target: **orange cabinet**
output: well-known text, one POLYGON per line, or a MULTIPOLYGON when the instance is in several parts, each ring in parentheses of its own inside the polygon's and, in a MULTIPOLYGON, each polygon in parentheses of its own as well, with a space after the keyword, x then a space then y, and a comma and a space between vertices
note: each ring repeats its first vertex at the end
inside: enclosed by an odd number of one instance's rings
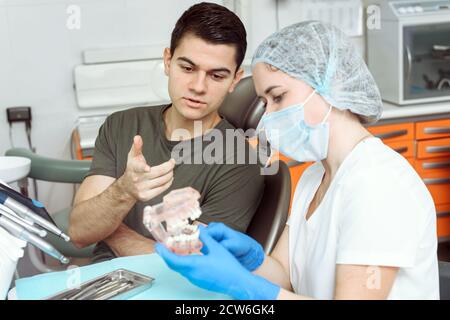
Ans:
POLYGON ((386 143, 397 141, 410 140, 412 141, 414 138, 414 132, 415 130, 414 123, 400 123, 402 124, 384 125, 369 127, 366 129, 370 132, 375 136, 381 139, 386 143))
POLYGON ((444 138, 428 140, 418 141, 417 144, 417 158, 422 159, 438 157, 443 157, 450 156, 450 137, 448 138, 444 138))
POLYGON ((304 171, 312 164, 312 162, 302 163, 292 159, 280 154, 279 156, 281 160, 285 162, 288 166, 290 171, 291 181, 291 207, 292 205, 293 197, 299 180, 304 171))
POLYGON ((450 162, 450 158, 438 158, 436 159, 430 159, 422 160, 416 159, 415 165, 415 169, 418 173, 427 187, 431 194, 436 205, 438 205, 450 203, 450 170, 446 168, 446 164, 450 162))
POLYGON ((415 153, 414 146, 414 141, 412 140, 406 140, 404 141, 396 141, 390 142, 384 141, 384 143, 400 154, 406 158, 413 157, 414 157, 415 153))
POLYGON ((415 123, 413 122, 388 125, 383 125, 366 128, 374 135, 382 139, 384 143, 405 157, 421 177, 429 191, 434 201, 437 211, 437 231, 439 237, 450 237, 450 119, 423 121, 415 123))
POLYGON ((81 147, 80 141, 80 137, 77 129, 72 132, 72 137, 71 148, 72 158, 79 160, 92 160, 92 155, 88 155, 81 147))
MULTIPOLYGON (((367 128, 372 134, 382 139, 384 143, 403 156, 418 173, 428 189, 435 203, 437 214, 437 230, 439 238, 450 237, 450 117, 449 119, 414 122, 409 122, 394 124, 372 126, 367 128)), ((284 161, 288 164, 291 176, 292 187, 291 200, 291 206, 296 187, 300 178, 303 173, 311 163, 299 163, 287 157, 280 155, 280 160, 284 161)))
POLYGON ((416 124, 416 140, 432 139, 446 137, 450 137, 450 119, 446 119, 442 120, 437 120, 418 122, 416 124))
POLYGON ((445 157, 441 158, 432 158, 419 160, 419 159, 415 160, 415 168, 418 173, 422 176, 426 176, 427 174, 440 172, 441 174, 445 175, 445 173, 450 172, 450 157, 445 157))
POLYGON ((416 159, 412 157, 408 157, 410 158, 406 158, 406 159, 410 164, 414 169, 416 165, 416 159))
POLYGON ((423 178, 423 182, 424 182, 433 198, 435 205, 437 205, 449 203, 450 195, 450 174, 446 172, 446 175, 438 174, 429 176, 423 178))
POLYGON ((297 165, 291 166, 289 168, 291 175, 291 190, 292 188, 291 195, 291 205, 292 203, 293 197, 299 180, 304 171, 312 164, 310 163, 302 163, 297 165))

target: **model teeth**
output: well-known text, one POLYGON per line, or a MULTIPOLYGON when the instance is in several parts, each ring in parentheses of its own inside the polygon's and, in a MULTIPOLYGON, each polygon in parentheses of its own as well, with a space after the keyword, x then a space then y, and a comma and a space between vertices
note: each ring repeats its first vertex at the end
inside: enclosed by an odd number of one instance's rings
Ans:
POLYGON ((185 233, 190 234, 191 234, 198 230, 198 227, 195 225, 187 225, 183 227, 185 228, 184 229, 185 233))
POLYGON ((166 242, 167 246, 172 247, 174 245, 174 241, 173 237, 168 237, 166 240, 166 242))
POLYGON ((197 219, 201 216, 202 212, 199 204, 197 195, 193 196, 191 192, 187 192, 185 197, 181 193, 170 201, 165 202, 152 206, 148 206, 144 208, 143 217, 143 224, 149 229, 156 240, 164 243, 173 251, 178 254, 188 254, 198 252, 203 245, 199 239, 200 232, 197 225, 189 224, 193 221, 197 219))
POLYGON ((199 218, 201 216, 201 212, 200 208, 196 208, 191 211, 193 211, 190 217, 192 219, 190 220, 195 220, 199 218))
POLYGON ((178 235, 172 236, 167 238, 167 245, 172 245, 178 242, 179 243, 183 243, 193 241, 193 240, 197 240, 199 235, 199 230, 195 231, 191 234, 185 234, 183 233, 178 235))

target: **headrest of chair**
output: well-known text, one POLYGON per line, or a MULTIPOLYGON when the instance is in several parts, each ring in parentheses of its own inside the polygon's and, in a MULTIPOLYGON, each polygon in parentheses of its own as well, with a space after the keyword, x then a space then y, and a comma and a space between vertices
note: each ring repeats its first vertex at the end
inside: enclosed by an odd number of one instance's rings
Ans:
POLYGON ((228 120, 232 125, 245 131, 251 128, 256 129, 257 126, 265 110, 265 104, 257 97, 253 82, 252 77, 246 77, 240 81, 233 92, 228 95, 222 104, 219 110, 220 114, 228 120))

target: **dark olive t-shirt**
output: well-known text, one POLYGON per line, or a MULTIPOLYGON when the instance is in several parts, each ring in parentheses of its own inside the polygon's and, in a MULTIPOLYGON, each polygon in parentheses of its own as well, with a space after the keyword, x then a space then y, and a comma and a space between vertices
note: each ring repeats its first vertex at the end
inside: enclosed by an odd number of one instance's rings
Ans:
POLYGON ((223 139, 223 149, 212 148, 211 142, 221 139, 208 134, 181 142, 167 140, 165 133, 165 124, 163 120, 163 113, 169 106, 165 105, 135 108, 114 113, 108 117, 100 129, 95 144, 95 149, 92 164, 88 175, 103 175, 118 178, 123 175, 126 168, 127 158, 135 135, 141 135, 143 142, 143 154, 147 162, 151 166, 159 165, 170 159, 174 148, 183 159, 182 163, 176 164, 174 170, 174 179, 170 188, 163 193, 147 202, 137 202, 123 221, 132 229, 145 236, 152 237, 142 222, 143 210, 146 205, 152 205, 161 202, 164 195, 172 190, 189 186, 199 191, 202 214, 198 220, 203 223, 222 222, 239 231, 245 232, 258 206, 264 187, 264 178, 260 173, 260 166, 252 161, 253 151, 241 133, 230 137, 230 130, 236 134, 237 130, 227 121, 223 119, 215 126, 216 132, 221 131, 223 139), (198 162, 202 150, 205 155, 212 153, 216 163, 211 163, 211 157, 206 156, 198 162), (241 145, 245 145, 245 158, 243 162, 242 151, 241 145), (230 147, 230 141, 234 142, 230 147), (198 148, 200 142, 201 149, 198 148))

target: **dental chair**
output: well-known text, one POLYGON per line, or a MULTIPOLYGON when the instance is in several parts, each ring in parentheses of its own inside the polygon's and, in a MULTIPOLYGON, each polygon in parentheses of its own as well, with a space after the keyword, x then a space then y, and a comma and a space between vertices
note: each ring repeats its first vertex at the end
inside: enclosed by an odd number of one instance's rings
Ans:
MULTIPOLYGON (((27 177, 37 180, 62 183, 78 184, 82 182, 90 167, 91 161, 71 160, 59 160, 38 155, 27 149, 19 148, 13 148, 5 152, 5 156, 15 156, 27 158, 31 160, 30 172, 27 177)), ((72 243, 65 241, 49 232, 45 239, 49 242, 65 256, 71 258, 90 258, 94 249, 94 245, 81 249, 76 248, 72 243)), ((56 266, 51 266, 47 264, 42 254, 32 246, 28 246, 29 254, 29 258, 36 269, 42 272, 46 272, 62 270, 56 266)), ((55 213, 51 213, 52 218, 61 231, 68 234, 69 218, 71 210, 71 206, 55 213)), ((27 181, 19 185, 22 193, 28 196, 27 181)))
MULTIPOLYGON (((290 205, 291 187, 291 182, 289 169, 285 163, 280 160, 271 164, 271 166, 278 166, 278 170, 276 174, 272 175, 265 175, 265 184, 264 193, 258 208, 247 230, 247 234, 257 240, 263 247, 268 255, 274 248, 285 226, 287 219, 290 205)), ((257 96, 253 82, 252 77, 246 77, 240 81, 232 94, 228 95, 220 108, 220 114, 226 118, 232 125, 245 131, 249 129, 256 129, 259 121, 265 111, 265 105, 257 96)))
MULTIPOLYGON (((284 228, 287 219, 290 202, 291 184, 289 170, 284 162, 271 164, 278 165, 279 169, 275 175, 265 175, 265 185, 264 194, 256 213, 250 223, 247 233, 261 243, 266 253, 270 253, 273 249, 284 228)), ((5 155, 25 157, 31 159, 31 170, 28 177, 33 179, 46 181, 77 184, 82 182, 90 167, 90 161, 72 160, 58 160, 37 155, 27 149, 14 148, 7 151, 5 155)), ((220 109, 221 115, 237 128, 246 130, 251 128, 255 129, 265 109, 264 104, 257 98, 252 79, 248 77, 241 80, 237 87, 226 99, 220 109)), ((70 243, 66 243, 50 233, 46 239, 51 243, 63 254, 68 257, 85 258, 91 258, 95 244, 83 249, 78 249, 70 243)), ((50 214, 60 229, 67 233, 71 208, 50 214)), ((43 272, 56 270, 49 268, 44 263, 38 267, 43 272)), ((22 191, 26 193, 26 188, 22 191)), ((39 263, 34 260, 34 264, 39 263)))
POLYGON ((450 300, 450 262, 446 261, 439 261, 439 277, 440 295, 440 299, 443 300, 450 300))

